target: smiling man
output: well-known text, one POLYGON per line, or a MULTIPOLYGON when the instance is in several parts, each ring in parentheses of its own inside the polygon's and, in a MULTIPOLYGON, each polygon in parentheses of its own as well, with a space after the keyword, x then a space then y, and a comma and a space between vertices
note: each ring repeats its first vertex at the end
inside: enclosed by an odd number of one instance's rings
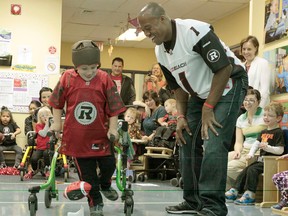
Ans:
POLYGON ((183 197, 185 201, 178 205, 166 207, 166 212, 176 214, 183 213, 213 216, 223 216, 228 214, 224 196, 227 171, 227 156, 238 114, 248 86, 247 74, 242 64, 222 41, 216 36, 211 25, 200 21, 189 19, 170 19, 163 8, 159 4, 151 2, 145 6, 138 15, 138 20, 143 31, 156 45, 155 50, 156 56, 170 88, 174 90, 177 103, 177 108, 179 115, 177 119, 176 139, 180 147, 180 153, 181 173, 184 185, 183 197))

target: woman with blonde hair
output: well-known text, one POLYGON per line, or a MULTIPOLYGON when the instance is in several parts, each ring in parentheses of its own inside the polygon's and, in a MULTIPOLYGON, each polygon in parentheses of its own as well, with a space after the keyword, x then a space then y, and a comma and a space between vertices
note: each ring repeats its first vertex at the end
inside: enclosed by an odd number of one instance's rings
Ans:
POLYGON ((160 89, 161 88, 166 85, 166 81, 164 77, 163 73, 159 64, 157 63, 156 63, 152 65, 151 75, 149 72, 146 76, 143 85, 143 92, 145 92, 151 90, 152 90, 158 93, 160 89))

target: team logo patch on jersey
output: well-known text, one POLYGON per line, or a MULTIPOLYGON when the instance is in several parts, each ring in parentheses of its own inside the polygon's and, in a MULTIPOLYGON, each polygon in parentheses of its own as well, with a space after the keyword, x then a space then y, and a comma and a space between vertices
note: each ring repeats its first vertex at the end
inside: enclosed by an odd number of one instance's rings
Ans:
POLYGON ((207 54, 207 59, 211 62, 217 62, 220 58, 220 54, 218 50, 214 49, 210 50, 207 54))
POLYGON ((75 119, 81 124, 84 125, 88 125, 92 123, 96 119, 97 115, 97 110, 95 106, 92 103, 88 102, 82 102, 78 104, 75 109, 74 112, 75 119))

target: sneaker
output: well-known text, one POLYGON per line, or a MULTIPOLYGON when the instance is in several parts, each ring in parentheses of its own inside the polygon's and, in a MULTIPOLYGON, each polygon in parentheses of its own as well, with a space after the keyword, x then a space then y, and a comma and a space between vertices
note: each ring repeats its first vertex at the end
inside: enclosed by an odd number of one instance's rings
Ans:
POLYGON ((18 169, 20 169, 20 167, 21 169, 20 164, 14 164, 13 168, 18 169))
POLYGON ((104 216, 103 211, 104 204, 102 203, 99 204, 93 207, 90 207, 90 216, 104 216))
POLYGON ((33 171, 29 171, 28 173, 24 175, 24 179, 27 180, 34 178, 33 177, 33 171))
POLYGON ((252 198, 248 195, 250 194, 246 194, 244 193, 241 198, 238 199, 234 201, 234 204, 241 205, 254 205, 255 203, 255 199, 252 198))
POLYGON ((288 207, 288 203, 286 201, 282 200, 277 204, 270 207, 273 209, 281 210, 283 207, 288 207))
POLYGON ((8 167, 7 166, 5 162, 4 162, 3 161, 0 165, 0 169, 8 167))
POLYGON ((198 212, 194 209, 185 201, 175 206, 169 206, 164 209, 169 213, 174 214, 197 214, 198 212))
POLYGON ((45 174, 45 178, 47 178, 48 179, 50 175, 50 171, 46 171, 45 174))
POLYGON ((118 194, 116 190, 112 187, 111 186, 107 189, 100 188, 102 189, 100 190, 102 193, 108 200, 115 201, 118 199, 118 194))
POLYGON ((236 189, 232 188, 231 189, 226 192, 225 191, 225 196, 226 200, 231 201, 232 201, 236 200, 238 195, 238 191, 236 189))

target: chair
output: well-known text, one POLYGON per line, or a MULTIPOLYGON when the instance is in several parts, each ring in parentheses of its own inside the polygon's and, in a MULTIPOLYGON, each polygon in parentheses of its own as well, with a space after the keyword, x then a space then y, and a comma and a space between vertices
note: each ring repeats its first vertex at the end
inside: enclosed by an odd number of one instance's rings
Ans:
MULTIPOLYGON (((280 200, 280 194, 276 187, 275 186, 272 180, 273 175, 279 172, 283 171, 288 170, 288 164, 286 160, 277 160, 275 159, 279 156, 265 156, 264 158, 264 162, 263 183, 263 201, 260 203, 260 207, 270 207, 275 204, 277 204, 280 200)), ((285 145, 284 150, 284 154, 288 154, 288 129, 283 129, 285 145)))

